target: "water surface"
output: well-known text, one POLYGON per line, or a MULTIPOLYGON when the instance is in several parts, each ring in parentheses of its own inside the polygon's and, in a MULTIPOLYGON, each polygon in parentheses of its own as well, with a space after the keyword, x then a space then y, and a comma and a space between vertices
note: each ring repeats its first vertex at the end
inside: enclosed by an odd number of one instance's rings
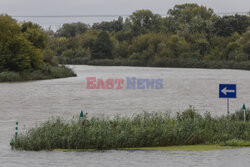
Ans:
POLYGON ((0 158, 1 166, 7 167, 14 166, 83 166, 170 166, 247 166, 250 162, 250 148, 232 150, 206 151, 193 152, 185 151, 116 151, 114 150, 102 152, 64 152, 56 151, 48 152, 44 151, 38 152, 12 151, 9 146, 9 142, 14 132, 15 122, 19 121, 19 126, 22 131, 24 125, 31 127, 53 116, 60 116, 69 119, 76 115, 79 115, 81 109, 88 112, 90 116, 111 117, 117 114, 130 116, 135 113, 139 113, 143 111, 170 111, 174 114, 179 111, 186 109, 191 105, 201 113, 208 111, 213 115, 221 115, 226 114, 226 99, 218 99, 218 87, 220 83, 233 83, 237 84, 237 99, 230 99, 230 113, 241 107, 243 103, 250 107, 250 71, 238 70, 218 70, 196 69, 156 68, 134 67, 71 66, 78 75, 78 77, 40 81, 13 83, 0 83, 0 158), (159 78, 163 78, 164 82, 163 89, 157 90, 129 90, 125 89, 119 90, 90 90, 86 89, 86 77, 125 79, 129 77, 146 78, 150 79, 159 78))

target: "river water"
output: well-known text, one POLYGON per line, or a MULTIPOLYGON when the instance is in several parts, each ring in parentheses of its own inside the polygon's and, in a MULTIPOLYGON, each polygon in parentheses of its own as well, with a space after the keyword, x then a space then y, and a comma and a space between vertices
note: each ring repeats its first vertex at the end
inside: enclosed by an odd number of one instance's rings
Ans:
POLYGON ((179 111, 186 109, 191 105, 201 113, 207 111, 216 116, 226 114, 226 99, 218 99, 218 87, 220 83, 233 83, 237 84, 237 99, 230 99, 230 112, 240 109, 243 103, 250 107, 250 71, 238 70, 219 70, 197 69, 165 68, 122 67, 83 66, 69 66, 77 73, 78 77, 69 78, 27 82, 13 83, 0 83, 0 166, 8 167, 13 166, 28 166, 32 167, 37 166, 112 166, 197 166, 249 166, 250 160, 250 148, 241 149, 208 151, 115 151, 115 150, 100 152, 80 152, 42 151, 38 152, 16 151, 11 150, 9 143, 15 128, 15 122, 19 120, 19 130, 24 129, 24 126, 29 127, 34 126, 54 116, 60 116, 69 119, 75 116, 79 115, 81 109, 88 112, 89 116, 107 117, 111 117, 118 114, 130 116, 143 111, 169 111, 173 114, 179 111), (86 77, 95 77, 99 79, 105 79, 110 78, 126 80, 126 77, 132 77, 148 79, 163 78, 163 89, 137 89, 133 90, 123 89, 104 90, 86 89, 86 77))

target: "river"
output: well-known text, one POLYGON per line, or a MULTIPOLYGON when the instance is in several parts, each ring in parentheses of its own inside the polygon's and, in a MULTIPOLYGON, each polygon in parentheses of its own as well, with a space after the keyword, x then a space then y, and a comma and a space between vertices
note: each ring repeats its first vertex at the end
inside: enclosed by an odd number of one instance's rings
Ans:
POLYGON ((70 67, 77 73, 78 77, 38 81, 14 83, 0 83, 0 166, 6 167, 15 166, 39 166, 115 166, 190 166, 248 166, 250 162, 250 148, 241 149, 208 151, 115 151, 115 150, 100 152, 72 152, 50 151, 31 152, 29 151, 15 151, 11 150, 9 143, 15 128, 15 122, 18 121, 20 131, 24 130, 24 126, 29 127, 35 126, 53 116, 60 116, 66 119, 69 119, 80 114, 80 110, 88 112, 89 116, 110 117, 117 115, 116 114, 129 116, 144 111, 169 111, 173 114, 193 106, 198 112, 203 113, 207 111, 216 116, 226 114, 226 99, 218 99, 218 88, 220 83, 233 83, 237 84, 237 99, 230 99, 230 113, 241 108, 243 103, 250 107, 250 71, 238 70, 189 69, 175 68, 122 67, 111 67, 93 66, 75 65, 70 67), (86 89, 86 77, 95 77, 99 79, 106 79, 110 78, 126 80, 126 77, 132 77, 149 79, 163 78, 163 89, 135 89, 130 90, 126 89, 99 90, 93 89, 86 89))

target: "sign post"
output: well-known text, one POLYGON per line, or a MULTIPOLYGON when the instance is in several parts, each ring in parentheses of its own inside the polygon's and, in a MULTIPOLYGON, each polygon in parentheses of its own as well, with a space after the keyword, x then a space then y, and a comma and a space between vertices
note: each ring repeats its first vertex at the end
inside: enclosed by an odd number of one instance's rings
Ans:
POLYGON ((229 99, 232 98, 236 98, 236 84, 219 84, 219 98, 227 98, 227 113, 229 116, 229 99))
POLYGON ((244 103, 242 109, 244 113, 244 123, 246 120, 246 108, 244 103))

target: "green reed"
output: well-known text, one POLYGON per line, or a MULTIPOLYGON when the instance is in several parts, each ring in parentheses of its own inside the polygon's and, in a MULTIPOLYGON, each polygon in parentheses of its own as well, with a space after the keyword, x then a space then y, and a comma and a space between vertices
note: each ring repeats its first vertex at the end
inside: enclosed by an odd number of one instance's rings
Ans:
MULTIPOLYGON (((240 120, 233 114, 229 116, 213 117, 208 113, 202 115, 191 109, 189 109, 181 113, 177 113, 177 116, 171 117, 168 112, 164 113, 153 112, 151 113, 144 112, 140 114, 129 117, 121 117, 117 116, 112 119, 90 118, 85 117, 81 119, 74 119, 70 121, 67 121, 61 118, 55 118, 43 123, 39 126, 30 129, 18 135, 15 141, 11 143, 13 149, 30 150, 42 150, 65 149, 111 149, 135 147, 150 147, 161 146, 182 145, 205 144, 213 144, 224 143, 230 140, 236 139, 239 140, 250 141, 250 122, 244 122, 240 120)), ((250 113, 249 109, 246 113, 250 113)))

